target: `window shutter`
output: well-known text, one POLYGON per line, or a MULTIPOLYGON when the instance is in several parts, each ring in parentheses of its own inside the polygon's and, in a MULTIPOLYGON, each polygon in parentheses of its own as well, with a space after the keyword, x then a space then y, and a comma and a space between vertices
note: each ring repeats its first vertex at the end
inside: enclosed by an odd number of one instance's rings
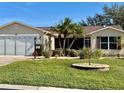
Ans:
POLYGON ((118 40, 118 49, 121 49, 121 37, 119 35, 118 40))
POLYGON ((96 48, 99 49, 100 49, 100 37, 97 37, 96 44, 96 48))

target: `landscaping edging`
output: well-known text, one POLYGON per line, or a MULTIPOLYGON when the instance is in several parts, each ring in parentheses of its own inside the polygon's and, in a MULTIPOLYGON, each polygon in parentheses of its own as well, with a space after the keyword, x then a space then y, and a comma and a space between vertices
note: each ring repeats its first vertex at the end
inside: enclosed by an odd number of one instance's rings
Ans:
POLYGON ((90 65, 87 63, 75 63, 77 64, 73 64, 70 66, 77 68, 85 70, 95 70, 104 71, 108 71, 109 69, 109 65, 105 64, 97 64, 93 63, 90 65))

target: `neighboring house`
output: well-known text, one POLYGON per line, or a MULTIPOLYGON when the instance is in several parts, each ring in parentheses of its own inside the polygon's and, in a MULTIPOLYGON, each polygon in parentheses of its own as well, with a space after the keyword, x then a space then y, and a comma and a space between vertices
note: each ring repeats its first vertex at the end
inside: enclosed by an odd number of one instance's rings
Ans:
MULTIPOLYGON (((39 55, 41 55, 41 51, 45 50, 49 51, 50 50, 54 50, 55 48, 59 48, 58 39, 58 33, 52 31, 50 27, 34 27, 36 28, 17 22, 13 22, 11 23, 0 27, 0 55, 33 55, 31 54, 35 51, 37 51, 39 55)), ((120 26, 116 25, 117 26, 105 26, 107 27, 99 26, 88 26, 84 27, 85 38, 81 37, 78 38, 74 43, 72 47, 74 49, 80 49, 84 47, 88 47, 92 49, 101 49, 105 54, 110 55, 116 55, 119 53, 122 55, 124 55, 124 32, 120 26)), ((67 40, 66 43, 66 47, 68 47, 72 40, 72 35, 70 35, 67 40)))
POLYGON ((49 32, 45 30, 32 27, 18 22, 13 22, 11 23, 0 27, 0 55, 33 55, 31 54, 35 51, 37 51, 39 55, 41 55, 41 51, 44 50, 50 50, 48 49, 54 50, 54 38, 52 34, 49 32), (53 42, 49 42, 52 41, 53 41, 53 42))
MULTIPOLYGON (((115 55, 119 54, 124 55, 124 30, 122 30, 122 29, 119 25, 115 25, 113 26, 88 26, 84 27, 85 38, 80 37, 80 38, 77 39, 74 43, 72 47, 74 49, 80 49, 84 47, 88 47, 92 49, 100 49, 102 50, 104 54, 109 55, 115 55)), ((69 36, 68 37, 66 42, 66 46, 68 49, 70 42, 71 44, 72 39, 72 35, 71 35, 69 36)), ((55 48, 59 48, 58 38, 56 36, 55 41, 55 48)), ((50 31, 49 29, 51 28, 46 29, 48 28, 44 28, 49 31, 50 31)))

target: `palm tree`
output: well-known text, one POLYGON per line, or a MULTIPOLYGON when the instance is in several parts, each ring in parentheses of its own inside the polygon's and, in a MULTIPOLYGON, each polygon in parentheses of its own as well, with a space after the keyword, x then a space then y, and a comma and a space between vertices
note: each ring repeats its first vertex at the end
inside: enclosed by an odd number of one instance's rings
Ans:
POLYGON ((71 48, 74 43, 74 42, 78 37, 82 37, 83 35, 83 29, 82 25, 74 23, 72 27, 72 33, 71 34, 73 35, 73 39, 69 47, 69 50, 71 48))
MULTIPOLYGON (((62 21, 57 25, 55 27, 55 32, 56 30, 59 34, 59 37, 63 36, 64 40, 63 41, 63 47, 62 47, 64 50, 65 52, 65 44, 67 36, 71 33, 73 26, 72 28, 73 25, 72 20, 69 18, 65 18, 64 20, 60 20, 62 21)), ((60 42, 60 41, 59 40, 59 42, 60 42)))
POLYGON ((61 48, 62 48, 61 41, 61 34, 62 36, 61 25, 59 24, 55 26, 52 30, 56 31, 57 32, 58 32, 59 46, 61 48))

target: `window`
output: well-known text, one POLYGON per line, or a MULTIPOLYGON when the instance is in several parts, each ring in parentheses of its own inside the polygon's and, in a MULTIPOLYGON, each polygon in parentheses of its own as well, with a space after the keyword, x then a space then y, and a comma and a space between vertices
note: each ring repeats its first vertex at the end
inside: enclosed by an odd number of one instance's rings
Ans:
POLYGON ((100 37, 100 38, 99 42, 100 41, 99 45, 100 43, 100 48, 103 49, 121 49, 121 43, 120 39, 121 41, 120 37, 115 37, 111 36, 109 37, 100 37))
POLYGON ((118 45, 117 42, 118 44, 117 39, 119 38, 115 37, 109 37, 109 44, 110 48, 108 49, 117 49, 118 48, 117 45, 118 45))
POLYGON ((85 37, 84 41, 85 39, 84 44, 86 48, 90 48, 91 46, 91 42, 90 37, 85 37))
POLYGON ((108 49, 108 37, 101 37, 101 49, 108 49))

